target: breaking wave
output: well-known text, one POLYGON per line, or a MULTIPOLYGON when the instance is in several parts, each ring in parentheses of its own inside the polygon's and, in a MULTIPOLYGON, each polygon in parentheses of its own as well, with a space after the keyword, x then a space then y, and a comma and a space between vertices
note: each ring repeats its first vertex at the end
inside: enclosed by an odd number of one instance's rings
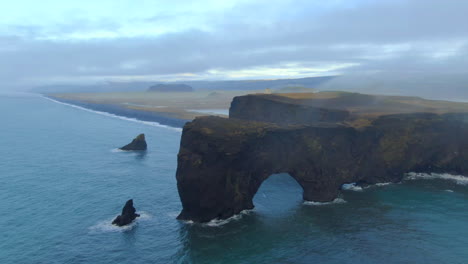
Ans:
POLYGON ((71 107, 89 112, 102 115, 127 121, 139 123, 151 126, 156 127, 164 128, 174 130, 180 132, 182 131, 182 128, 174 127, 166 125, 163 125, 157 122, 145 121, 140 120, 135 118, 131 118, 123 116, 116 115, 111 113, 101 111, 97 111, 93 110, 83 107, 68 103, 61 102, 57 100, 55 100, 45 96, 40 96, 43 98, 53 102, 71 107))
POLYGON ((385 186, 393 184, 392 182, 387 182, 383 183, 376 183, 375 186, 382 187, 380 186, 385 186))
POLYGON ((351 183, 347 184, 343 184, 341 188, 342 190, 357 191, 363 191, 363 189, 360 185, 359 187, 356 183, 351 183))
POLYGON ((405 176, 405 180, 418 180, 422 179, 431 180, 437 179, 448 180, 460 185, 468 185, 468 177, 460 175, 455 175, 444 173, 445 174, 433 173, 420 173, 410 172, 412 173, 407 173, 405 176))
POLYGON ((125 232, 133 229, 139 222, 151 219, 152 217, 151 215, 147 213, 142 211, 143 212, 136 212, 141 215, 135 219, 131 224, 124 226, 120 227, 115 225, 112 225, 112 221, 114 220, 116 216, 112 218, 98 222, 97 224, 90 227, 89 226, 89 230, 93 233, 98 233, 119 232, 125 232))
MULTIPOLYGON (((219 227, 229 223, 233 221, 237 221, 241 219, 242 219, 243 216, 246 215, 250 214, 253 210, 244 210, 240 212, 240 213, 226 219, 214 219, 206 223, 199 224, 202 226, 211 227, 219 227)), ((184 223, 189 224, 196 224, 196 223, 190 220, 186 220, 188 221, 183 221, 184 223)))
POLYGON ((319 206, 329 205, 338 204, 342 204, 347 202, 343 199, 341 198, 337 198, 332 201, 328 202, 320 202, 308 201, 304 201, 305 206, 306 205, 319 206))

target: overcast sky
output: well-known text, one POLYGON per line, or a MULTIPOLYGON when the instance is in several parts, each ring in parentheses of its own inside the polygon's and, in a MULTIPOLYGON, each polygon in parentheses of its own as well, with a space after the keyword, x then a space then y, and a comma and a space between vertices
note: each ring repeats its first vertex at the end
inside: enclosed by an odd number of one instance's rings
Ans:
POLYGON ((51 83, 121 80, 245 79, 298 77, 377 72, 398 72, 413 73, 428 72, 468 74, 468 1, 464 0, 262 0, 200 0, 196 1, 182 0, 167 1, 147 0, 69 0, 17 0, 1 2, 0 9, 0 87, 22 87, 51 83))

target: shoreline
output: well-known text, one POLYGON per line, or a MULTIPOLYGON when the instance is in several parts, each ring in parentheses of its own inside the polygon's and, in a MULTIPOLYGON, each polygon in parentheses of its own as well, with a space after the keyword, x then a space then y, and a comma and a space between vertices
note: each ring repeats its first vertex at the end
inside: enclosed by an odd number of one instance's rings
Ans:
POLYGON ((80 107, 94 111, 102 112, 126 118, 136 119, 137 120, 147 122, 154 122, 159 124, 163 126, 167 126, 175 128, 181 128, 188 122, 192 120, 181 119, 170 117, 165 116, 156 112, 152 112, 133 109, 123 107, 118 105, 112 104, 104 104, 92 103, 76 100, 59 98, 57 97, 45 94, 40 94, 45 98, 56 101, 60 103, 70 104, 71 105, 80 107))

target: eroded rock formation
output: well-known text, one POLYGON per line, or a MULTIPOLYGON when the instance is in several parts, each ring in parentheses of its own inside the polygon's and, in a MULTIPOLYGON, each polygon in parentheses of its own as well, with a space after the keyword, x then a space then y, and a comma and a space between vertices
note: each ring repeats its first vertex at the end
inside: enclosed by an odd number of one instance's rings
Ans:
POLYGON ((269 94, 267 95, 250 95, 235 97, 231 103, 230 112, 230 118, 275 123, 281 125, 291 125, 306 124, 308 125, 316 123, 333 123, 342 122, 349 118, 350 114, 349 111, 322 107, 318 105, 298 104, 297 101, 278 95, 269 94))
POLYGON ((122 210, 122 213, 113 220, 112 224, 115 225, 120 226, 124 226, 129 224, 133 222, 136 218, 140 216, 139 214, 136 214, 136 210, 133 205, 133 200, 131 199, 126 202, 126 203, 122 210))
POLYGON ((147 149, 147 145, 144 134, 141 134, 136 137, 136 138, 132 140, 132 142, 120 148, 121 150, 132 151, 142 151, 147 149))
POLYGON ((178 219, 206 222, 216 218, 225 219, 244 210, 253 208, 252 199, 264 180, 274 173, 289 173, 302 186, 304 200, 322 202, 332 201, 339 195, 341 184, 356 182, 362 184, 372 184, 384 182, 399 182, 406 172, 445 172, 459 174, 468 174, 468 126, 466 114, 449 114, 415 113, 410 114, 387 115, 376 117, 367 126, 359 127, 330 122, 316 122, 315 118, 309 124, 295 125, 276 124, 269 119, 269 123, 230 118, 210 117, 198 118, 184 126, 178 158, 177 185, 183 208, 178 219))

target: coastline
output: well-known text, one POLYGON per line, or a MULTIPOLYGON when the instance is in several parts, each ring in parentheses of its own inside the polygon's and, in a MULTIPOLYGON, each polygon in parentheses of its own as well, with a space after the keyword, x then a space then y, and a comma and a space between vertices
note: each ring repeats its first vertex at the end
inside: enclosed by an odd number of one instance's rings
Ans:
POLYGON ((94 103, 87 102, 78 100, 66 99, 53 96, 46 94, 40 94, 45 98, 62 103, 68 104, 80 107, 94 111, 102 112, 126 118, 135 119, 142 121, 149 122, 155 122, 163 126, 167 126, 177 128, 182 128, 186 122, 192 121, 187 119, 183 119, 165 116, 157 112, 153 112, 141 110, 126 108, 119 105, 112 104, 94 103))

